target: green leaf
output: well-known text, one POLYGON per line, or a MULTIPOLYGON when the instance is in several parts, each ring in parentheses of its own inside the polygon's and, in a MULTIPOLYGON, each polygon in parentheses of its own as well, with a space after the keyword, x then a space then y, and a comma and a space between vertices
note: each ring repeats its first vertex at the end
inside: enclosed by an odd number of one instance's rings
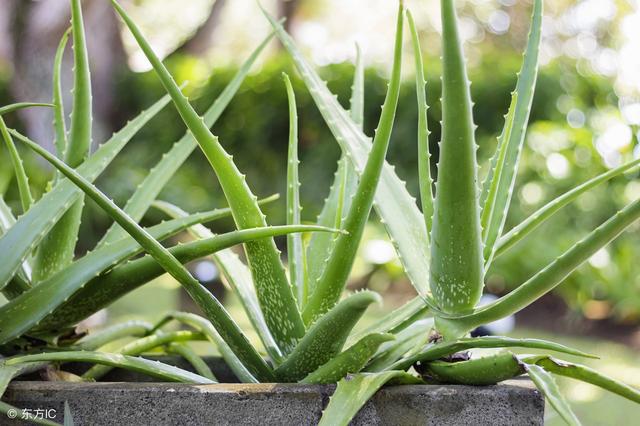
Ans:
POLYGON ((496 166, 492 173, 492 180, 488 195, 482 211, 482 220, 484 243, 484 258, 486 263, 490 265, 495 249, 495 243, 502 233, 510 203, 516 177, 516 173, 523 145, 537 78, 538 64, 538 56, 540 47, 542 27, 543 0, 536 0, 534 3, 529 36, 521 70, 519 74, 517 85, 512 97, 512 102, 506 118, 505 125, 498 147, 500 152, 496 166))
POLYGON ((168 345, 168 350, 170 353, 174 353, 184 358, 194 369, 196 373, 213 381, 217 381, 216 377, 206 363, 191 347, 186 344, 173 342, 168 345))
POLYGON ((392 367, 394 363, 406 355, 411 355, 414 351, 418 351, 425 346, 430 336, 429 330, 433 327, 433 319, 425 319, 414 323, 395 334, 395 340, 384 344, 375 355, 368 364, 365 370, 371 372, 378 372, 390 369, 398 369, 392 367))
MULTIPOLYGON (((198 145, 191 133, 187 131, 184 136, 174 144, 170 150, 163 155, 161 160, 155 165, 126 203, 124 211, 137 222, 142 218, 147 210, 170 179, 198 145)), ((210 127, 214 125, 236 93, 258 57, 274 35, 270 33, 239 68, 232 79, 205 113, 203 117, 205 124, 210 127)), ((114 222, 97 246, 116 241, 125 236, 126 232, 115 223, 114 222)))
MULTIPOLYGON (((182 330, 181 331, 167 332, 156 331, 156 332, 147 336, 131 341, 117 350, 118 354, 133 356, 137 356, 154 349, 168 344, 172 342, 181 342, 193 340, 203 340, 204 336, 200 333, 196 333, 182 330)), ((106 365, 95 365, 81 375, 83 379, 97 381, 114 368, 106 365)))
POLYGON ((276 370, 276 377, 283 382, 297 382, 339 354, 343 347, 352 329, 364 313, 368 306, 375 302, 379 303, 381 299, 378 294, 368 291, 363 291, 350 296, 339 303, 328 312, 319 318, 307 332, 292 352, 276 370))
POLYGON ((523 367, 514 354, 506 351, 496 354, 479 358, 473 358, 469 360, 456 362, 438 361, 432 361, 421 364, 419 370, 422 376, 428 383, 457 384, 477 386, 491 385, 519 376, 525 372, 523 367))
MULTIPOLYGON (((81 0, 71 0, 71 29, 73 42, 74 68, 73 108, 71 112, 71 119, 68 142, 64 160, 70 167, 75 168, 81 164, 89 154, 91 143, 91 133, 92 121, 91 104, 92 100, 90 74, 81 5, 81 0)), ((38 247, 34 265, 34 281, 38 282, 52 275, 71 263, 74 257, 84 202, 84 198, 80 197, 56 223, 38 247)))
MULTIPOLYGON (((429 275, 429 250, 424 241, 428 241, 424 219, 416 205, 415 200, 408 192, 404 184, 397 176, 390 165, 385 164, 382 171, 375 198, 375 208, 382 219, 395 247, 406 272, 417 291, 428 303, 433 304, 427 295, 429 291, 428 279, 429 275)), ((353 120, 341 106, 318 75, 311 64, 304 58, 289 35, 269 14, 263 11, 275 31, 277 36, 291 57, 317 106, 334 136, 360 176, 371 149, 370 141, 353 120)), ((307 258, 312 261, 310 253, 307 258)))
POLYGON ((581 195, 594 187, 626 172, 636 169, 640 163, 640 159, 637 159, 601 174, 563 194, 539 209, 513 228, 498 240, 495 247, 495 258, 507 251, 514 245, 525 237, 540 225, 550 218, 563 207, 575 200, 581 195))
POLYGON ((182 312, 172 312, 162 322, 172 319, 176 320, 197 330, 203 334, 210 342, 214 344, 233 373, 242 383, 257 383, 258 381, 235 354, 219 334, 210 322, 203 318, 194 314, 182 312))
POLYGON ((339 300, 348 278, 371 210, 383 166, 391 135, 399 95, 401 72, 401 64, 403 33, 403 18, 404 10, 401 2, 398 11, 394 56, 391 79, 383 106, 373 145, 364 169, 343 227, 349 233, 338 235, 329 258, 322 274, 314 286, 314 290, 308 300, 303 312, 303 318, 306 324, 312 324, 315 320, 334 306, 339 300))
POLYGON ((439 307, 445 312, 457 313, 473 308, 481 296, 484 277, 480 220, 478 207, 476 149, 471 99, 461 43, 459 38, 454 0, 441 0, 442 18, 443 63, 442 92, 442 133, 431 238, 430 287, 439 307))
POLYGON ((305 377, 300 383, 317 384, 328 384, 335 383, 349 374, 358 373, 374 355, 380 346, 385 342, 394 340, 394 336, 390 334, 385 334, 376 333, 367 335, 351 346, 305 377))
POLYGON ((370 325, 350 337, 351 341, 359 339, 367 334, 376 333, 385 333, 390 332, 395 333, 409 324, 416 318, 420 319, 425 315, 428 309, 425 305, 423 300, 419 295, 398 308, 390 312, 374 322, 370 325))
POLYGON ((640 404, 640 391, 630 386, 613 379, 598 372, 586 366, 561 360, 548 356, 533 356, 522 358, 522 361, 528 364, 535 364, 543 368, 548 372, 578 380, 594 385, 640 404))
POLYGON ((571 409, 568 403, 562 394, 555 381, 551 375, 541 367, 535 365, 525 364, 524 366, 529 376, 536 386, 545 397, 550 404, 568 425, 573 426, 580 426, 580 422, 571 409))
MULTIPOLYGON (((117 266, 103 275, 90 279, 95 275, 90 272, 98 267, 105 270, 114 262, 110 249, 118 243, 97 250, 73 264, 66 270, 38 286, 38 289, 47 282, 48 299, 41 299, 42 308, 38 308, 39 316, 31 315, 21 319, 21 321, 35 321, 42 315, 50 312, 34 331, 54 331, 72 325, 111 303, 131 291, 163 274, 165 270, 154 258, 149 256, 117 266), (62 297, 73 291, 77 286, 82 287, 66 300, 62 297), (52 311, 51 305, 60 307, 52 311)), ((181 262, 185 263, 244 242, 258 238, 265 238, 296 232, 328 231, 327 228, 303 225, 258 228, 241 230, 170 248, 169 252, 181 262)), ((24 299, 19 305, 26 306, 33 299, 24 299)), ((35 292, 32 297, 42 298, 41 292, 35 292)), ((0 307, 0 320, 4 314, 0 307)))
MULTIPOLYGON (((202 310, 233 351, 253 374, 261 379, 268 380, 271 376, 271 369, 248 341, 246 337, 219 301, 195 279, 183 265, 164 247, 129 217, 117 206, 112 201, 74 170, 31 141, 26 139, 22 141, 53 165, 75 184, 134 238, 162 267, 179 282, 202 310)), ((0 330, 1 335, 5 330, 0 330)))
POLYGON ((64 421, 63 425, 66 426, 74 426, 74 423, 72 415, 67 401, 65 401, 64 408, 64 421))
MULTIPOLYGON (((114 7, 136 39, 139 45, 153 66, 163 85, 170 95, 183 120, 188 127, 215 171, 233 213, 236 224, 240 229, 266 226, 265 218, 256 202, 256 198, 249 189, 245 178, 239 171, 229 155, 186 99, 163 64, 153 51, 137 27, 117 2, 112 1, 114 7)), ((265 318, 274 337, 284 353, 289 353, 306 331, 283 266, 273 238, 245 244, 245 248, 257 289, 257 293, 265 318)))
POLYGON ((441 316, 437 319, 441 327, 450 329, 457 334, 471 330, 480 325, 492 322, 515 313, 532 303, 561 283, 567 276, 600 249, 606 245, 636 221, 640 216, 640 200, 637 200, 627 206, 561 255, 527 281, 508 294, 489 304, 481 307, 468 314, 461 315, 441 316))
POLYGON ((430 164, 431 155, 429 149, 429 134, 427 118, 427 114, 428 106, 426 101, 424 69, 422 54, 418 35, 412 15, 409 10, 407 13, 407 18, 412 37, 412 42, 414 55, 416 80, 416 90, 418 110, 418 159, 419 181, 422 210, 426 225, 428 234, 430 234, 432 227, 433 213, 434 203, 432 190, 433 180, 431 177, 430 164))
POLYGON ((366 402, 384 385, 388 382, 394 380, 402 383, 413 384, 420 381, 407 373, 402 371, 386 371, 381 373, 360 373, 340 380, 337 385, 336 390, 332 396, 327 407, 323 412, 319 426, 347 426, 366 402))
MULTIPOLYGON (((5 296, 10 299, 31 288, 31 275, 32 267, 30 258, 27 258, 22 264, 15 277, 2 291, 5 296)), ((0 236, 4 235, 15 224, 16 220, 10 208, 4 200, 2 194, 0 194, 0 236)))
POLYGON ((54 107, 54 104, 45 103, 23 102, 19 102, 0 107, 0 116, 12 112, 22 109, 26 108, 35 107, 54 107))
POLYGON ((45 361, 52 362, 87 362, 110 366, 134 371, 157 378, 168 381, 201 384, 212 384, 216 382, 206 378, 179 368, 156 361, 151 361, 143 358, 111 353, 88 351, 62 351, 13 357, 5 360, 5 364, 9 366, 25 363, 45 361))
MULTIPOLYGON (((287 163, 286 220, 287 225, 297 225, 301 223, 301 210, 299 189, 300 185, 298 174, 298 120, 295 94, 288 75, 283 72, 283 77, 286 87, 289 111, 289 137, 287 163)), ((307 289, 305 273, 306 269, 306 257, 301 234, 289 234, 287 238, 287 250, 289 274, 289 278, 299 305, 302 306, 307 297, 307 289)))
MULTIPOLYGON (((20 217, 7 233, 0 238, 0 251, 3 255, 3 261, 0 265, 0 290, 6 285, 23 262, 62 215, 78 198, 81 192, 70 181, 64 181, 57 185, 33 205, 29 211, 20 217)), ((94 180, 107 166, 133 136, 168 103, 170 97, 166 96, 158 101, 147 110, 140 113, 136 118, 125 125, 119 132, 115 134, 90 157, 77 171, 90 181, 94 180)), ((11 131, 14 137, 18 135, 11 131)))
MULTIPOLYGON (((3 361, 0 361, 0 398, 3 395, 11 380, 20 375, 39 370, 47 364, 45 363, 33 363, 14 366, 6 366, 3 361)), ((23 419, 28 418, 31 423, 49 426, 60 426, 56 423, 45 419, 38 419, 33 413, 28 410, 19 409, 4 402, 0 401, 0 413, 6 416, 11 412, 17 414, 16 418, 23 419)))
POLYGON ((76 342, 75 346, 83 350, 96 350, 107 344, 121 339, 127 337, 141 337, 147 335, 153 329, 153 325, 145 321, 136 320, 132 320, 122 323, 113 325, 99 331, 88 334, 76 342))
POLYGON ((2 116, 0 116, 0 133, 5 142, 10 157, 17 183, 23 212, 27 211, 33 203, 33 198, 29 186, 28 177, 25 171, 23 163, 21 158, 8 131, 8 130, 2 116))
MULTIPOLYGON (((220 270, 226 281, 240 301, 253 327, 256 331, 267 353, 275 364, 279 365, 283 360, 283 356, 270 332, 260 308, 250 271, 233 250, 227 249, 214 253, 211 257, 220 270)), ((188 214, 176 206, 165 202, 155 202, 154 206, 170 216, 176 218, 189 216, 188 214)), ((197 239, 204 239, 213 237, 213 233, 207 228, 201 225, 194 225, 187 230, 197 239)), ((319 234, 314 232, 312 236, 319 234)))
POLYGON ((62 62, 64 54, 71 28, 68 28, 64 33, 59 43, 54 60, 53 77, 53 93, 54 117, 55 141, 56 153, 59 158, 64 158, 67 147, 67 134, 64 109, 61 75, 62 75, 62 62))
POLYGON ((549 350, 581 357, 592 358, 597 358, 599 357, 557 343, 538 339, 521 339, 499 336, 483 336, 485 337, 468 338, 464 338, 456 340, 433 344, 418 353, 398 361, 392 365, 391 369, 405 370, 409 368, 414 364, 418 362, 425 362, 434 361, 462 351, 477 348, 508 348, 519 347, 533 349, 549 350))

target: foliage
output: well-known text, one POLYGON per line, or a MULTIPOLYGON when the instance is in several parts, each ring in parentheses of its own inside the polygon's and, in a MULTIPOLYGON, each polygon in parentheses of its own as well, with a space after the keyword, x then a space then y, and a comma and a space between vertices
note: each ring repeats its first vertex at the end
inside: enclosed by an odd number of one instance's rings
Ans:
MULTIPOLYGON (((496 258, 579 195, 633 167, 635 163, 611 171, 549 203, 509 234, 505 229, 537 78, 543 0, 534 1, 531 27, 523 63, 490 167, 480 188, 472 102, 453 0, 442 0, 443 46, 442 115, 435 195, 431 175, 427 113, 419 38, 411 16, 399 1, 390 79, 373 140, 363 132, 364 68, 357 61, 349 113, 340 104, 277 20, 265 13, 342 152, 333 185, 315 225, 302 225, 297 150, 299 142, 295 89, 285 75, 289 122, 286 191, 286 226, 270 226, 244 174, 210 128, 222 114, 266 42, 260 45, 203 117, 199 115, 124 9, 114 0, 113 7, 136 40, 168 95, 127 125, 86 160, 91 134, 90 82, 80 0, 71 0, 75 69, 74 101, 70 132, 56 120, 57 146, 65 149, 56 156, 2 122, 2 134, 11 153, 24 210, 17 220, 5 204, 0 205, 2 217, 0 288, 9 301, 0 307, 0 378, 0 395, 15 376, 54 363, 84 361, 100 365, 89 370, 82 379, 96 379, 111 367, 127 368, 169 381, 206 384, 215 383, 215 378, 187 343, 204 339, 215 345, 238 378, 245 382, 339 383, 320 423, 347 424, 362 406, 383 384, 432 383, 488 385, 527 373, 569 425, 579 422, 557 388, 551 373, 594 384, 638 403, 640 392, 586 367, 542 355, 515 355, 510 348, 533 348, 585 357, 593 356, 552 342, 502 337, 467 338, 474 328, 513 314, 539 299, 640 218, 640 200, 634 200, 514 290, 491 304, 477 307, 486 276, 496 258), (382 298, 371 290, 343 295, 371 208, 379 215, 419 296, 358 335, 352 331, 367 308, 382 298), (171 100, 188 132, 168 150, 122 209, 92 183, 142 126, 171 100), (176 279, 204 312, 204 317, 175 311, 154 325, 131 323, 83 337, 70 328, 83 318, 166 271, 176 279), (418 184, 423 211, 386 159, 401 92, 401 69, 405 18, 409 24, 417 69, 418 135, 418 184), (205 155, 230 208, 190 215, 168 202, 155 203, 173 219, 143 229, 139 223, 164 186, 197 146, 205 155), (267 356, 251 342, 217 298, 197 282, 184 265, 192 259, 213 255, 258 333, 267 356), (85 196, 115 222, 92 252, 72 260, 85 196), (29 184, 13 140, 18 141, 50 163, 58 171, 49 191, 37 201, 31 201, 29 184), (157 348, 184 356, 198 374, 147 360, 138 355, 157 348), (230 215, 238 230, 214 236, 201 223, 230 215), (195 238, 191 243, 167 248, 160 242, 185 229, 195 238), (288 234, 288 275, 273 237, 288 234), (137 337, 111 354, 100 350, 127 335, 137 337), (472 356, 466 351, 481 348, 508 348, 487 356, 472 356), (243 243, 246 265, 227 250, 243 243), (190 330, 174 332, 164 328, 169 321, 178 321, 190 330), (302 238, 291 233, 324 233, 331 238, 302 238)), ((63 107, 56 89, 53 106, 59 118, 63 107)), ((33 104, 6 106, 4 112, 33 104)))

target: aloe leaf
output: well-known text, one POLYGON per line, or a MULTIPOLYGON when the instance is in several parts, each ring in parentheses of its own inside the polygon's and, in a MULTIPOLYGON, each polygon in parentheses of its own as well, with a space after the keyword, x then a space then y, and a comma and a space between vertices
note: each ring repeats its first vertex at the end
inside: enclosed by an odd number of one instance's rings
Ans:
MULTIPOLYGON (((0 240, 0 251, 3 255, 3 261, 0 265, 0 290, 4 287, 32 250, 40 243, 42 239, 55 223, 77 198, 81 192, 71 182, 65 181, 57 185, 34 204, 28 212, 21 216, 0 240)), ((82 165, 78 168, 78 172, 92 182, 107 166, 133 136, 168 103, 169 97, 165 96, 124 126, 119 132, 115 134, 104 144, 82 165)), ((13 136, 18 136, 10 130, 13 136)))
MULTIPOLYGON (((23 374, 38 370, 43 367, 46 363, 33 363, 14 366, 5 366, 2 360, 0 363, 0 397, 3 395, 11 380, 20 375, 23 374)), ((27 419, 35 424, 50 426, 60 426, 56 423, 45 419, 40 419, 28 410, 19 409, 4 402, 0 401, 0 413, 7 416, 16 414, 14 418, 27 419)))
POLYGON ((495 243, 502 233, 511 199, 518 165, 522 149, 533 98, 536 83, 538 67, 538 56, 540 47, 542 27, 543 0, 535 0, 533 7, 530 31, 522 65, 510 108, 506 118, 504 130, 500 137, 502 141, 498 143, 500 153, 496 166, 492 173, 492 180, 488 195, 482 211, 482 219, 484 243, 484 256, 485 262, 490 263, 494 253, 495 243))
MULTIPOLYGON (((66 163, 73 168, 78 167, 89 154, 91 143, 91 130, 92 122, 91 103, 92 99, 89 64, 82 13, 81 0, 71 0, 71 28, 73 44, 74 62, 74 75, 73 106, 70 125, 68 143, 64 158, 66 163)), ((49 232, 38 247, 34 265, 34 281, 38 282, 48 277, 68 265, 73 260, 84 204, 84 198, 80 197, 58 221, 49 232)))
POLYGON ((407 19, 411 33, 415 64, 416 82, 416 91, 418 110, 418 160, 419 182, 422 210, 426 225, 428 234, 430 234, 432 226, 434 201, 432 192, 433 180, 431 176, 430 165, 431 155, 429 149, 429 133, 427 118, 427 114, 428 106, 426 100, 425 88, 426 84, 422 54, 417 30, 411 13, 407 10, 407 19))
MULTIPOLYGON (((200 333, 193 333, 195 332, 181 330, 173 332, 161 332, 159 331, 128 343, 117 350, 118 354, 133 356, 137 356, 154 349, 168 344, 172 342, 183 342, 193 340, 203 340, 204 336, 200 333)), ((82 378, 88 380, 98 380, 114 368, 112 366, 98 364, 92 367, 82 374, 82 378)))
POLYGON ((557 343, 539 339, 521 339, 499 336, 486 336, 474 338, 464 338, 456 340, 434 344, 426 348, 422 351, 411 356, 398 361, 391 366, 392 369, 406 370, 416 363, 434 361, 452 354, 466 350, 477 348, 510 348, 519 347, 533 349, 549 350, 581 357, 590 358, 597 358, 599 357, 557 343))
POLYGON ((380 177, 391 135, 399 94, 400 84, 404 13, 401 2, 398 11, 392 75, 369 157, 364 168, 343 227, 349 233, 338 235, 329 258, 321 276, 316 283, 303 312, 303 318, 306 324, 311 324, 320 316, 332 308, 339 299, 345 286, 352 267, 361 238, 372 207, 376 190, 380 177))
POLYGON ((606 245, 636 221, 640 216, 640 200, 636 200, 624 208, 580 241, 574 245, 527 281, 511 292, 492 303, 481 307, 468 314, 439 317, 440 326, 448 329, 457 334, 471 330, 479 325, 489 323, 513 314, 527 306, 557 286, 573 271, 600 249, 606 245))
POLYGON ((99 331, 91 333, 77 341, 75 345, 80 349, 85 350, 95 350, 107 344, 126 337, 141 337, 147 335, 153 329, 153 325, 145 321, 136 320, 133 320, 111 326, 99 331))
MULTIPOLYGON (((407 274, 418 293, 425 298, 426 302, 433 306, 429 293, 428 279, 429 275, 429 250, 424 241, 428 241, 424 219, 413 198, 408 192, 404 184, 397 176, 390 165, 385 164, 382 171, 375 198, 375 207, 378 214, 382 219, 407 274)), ((371 149, 371 142, 333 96, 312 66, 302 55, 289 35, 270 15, 263 10, 282 44, 289 53, 310 93, 331 131, 357 172, 361 175, 371 149)))
POLYGON ((431 257, 430 280, 431 290, 440 308, 445 312, 459 312, 473 308, 481 296, 483 285, 483 264, 480 220, 478 208, 476 149, 471 100, 463 53, 457 26, 454 0, 441 0, 443 35, 442 135, 431 237, 431 257))
MULTIPOLYGON (((181 139, 176 142, 149 173, 126 203, 124 211, 135 220, 139 221, 166 184, 198 145, 191 133, 187 132, 181 139)), ((269 42, 274 37, 270 33, 239 68, 232 79, 205 113, 203 117, 205 124, 210 127, 214 125, 234 96, 249 72, 253 64, 269 42)), ((114 223, 99 242, 98 246, 116 241, 127 234, 124 230, 114 223)))
MULTIPOLYGON (((81 259, 69 267, 70 271, 65 271, 46 281, 50 299, 45 299, 48 312, 38 309, 39 314, 20 319, 34 322, 44 314, 48 315, 33 329, 38 332, 57 330, 74 324, 133 290, 163 274, 166 270, 152 257, 148 256, 116 267, 103 275, 93 278, 91 271, 96 270, 96 263, 100 262, 99 268, 106 269, 113 263, 113 257, 107 259, 107 255, 111 256, 110 245, 97 250, 81 259), (69 298, 69 292, 77 291, 69 298), (65 294, 68 300, 62 299, 65 294)), ((185 263, 244 242, 258 238, 265 238, 282 235, 292 232, 332 231, 321 227, 301 225, 247 229, 217 236, 170 248, 169 252, 181 262, 185 263)), ((28 303, 33 298, 41 297, 40 292, 34 292, 31 297, 20 302, 20 304, 28 303)), ((0 320, 4 314, 0 307, 0 320)))
POLYGON ((522 361, 528 364, 534 364, 551 373, 578 380, 594 385, 640 404, 640 390, 634 388, 611 378, 596 371, 586 366, 561 360, 548 356, 522 357, 522 361))
POLYGON ((390 381, 395 381, 405 384, 422 383, 413 376, 403 371, 386 371, 381 373, 361 373, 346 377, 338 382, 336 389, 322 415, 319 426, 347 426, 353 418, 371 397, 383 386, 390 381))
POLYGON ((316 321, 310 328, 292 352, 276 370, 276 375, 281 382, 295 382, 302 379, 310 373, 333 358, 340 353, 352 329, 364 313, 368 306, 375 302, 380 303, 381 299, 378 294, 368 291, 364 291, 354 294, 343 300, 316 321))
MULTIPOLYGON (((256 198, 249 189, 244 176, 239 171, 229 155, 186 99, 163 64, 153 51, 135 24, 117 2, 112 0, 114 7, 136 39, 139 45, 152 65, 165 88, 172 98, 177 109, 215 171, 224 193, 233 212, 236 223, 239 229, 266 226, 265 218, 256 202, 256 198)), ((273 335, 284 353, 288 353, 304 334, 305 328, 283 265, 273 239, 266 239, 245 244, 245 248, 257 290, 257 294, 266 320, 273 335)))
POLYGON ((33 203, 33 198, 29 186, 28 177, 25 171, 23 163, 21 158, 9 133, 5 123, 1 115, 0 116, 0 133, 5 142, 12 163, 18 187, 23 212, 27 211, 33 203))
POLYGON ((385 333, 390 332, 394 333, 400 329, 408 322, 412 319, 421 317, 425 315, 428 309, 424 304, 423 300, 419 295, 398 308, 390 312, 363 329, 363 330, 353 334, 349 339, 352 341, 359 339, 367 334, 376 333, 385 333))
POLYGON ((59 43, 54 60, 53 77, 53 94, 54 116, 55 141, 56 153, 59 158, 64 158, 67 146, 67 134, 64 110, 61 75, 62 73, 62 62, 64 54, 71 28, 69 28, 64 33, 59 43))
POLYGON ((301 380, 301 383, 316 384, 328 384, 335 383, 349 374, 358 373, 373 356, 382 344, 389 341, 394 340, 394 336, 390 334, 385 334, 376 333, 367 335, 314 371, 301 380))
MULTIPOLYGON (((215 253, 211 256, 227 282, 239 299, 253 327, 256 331, 267 353, 277 366, 282 362, 283 356, 270 332, 260 308, 250 271, 246 266, 230 248, 215 253)), ((188 214, 176 206, 165 202, 155 202, 154 206, 170 216, 175 218, 186 217, 188 214)), ((197 239, 205 239, 213 237, 213 233, 205 227, 200 225, 194 225, 187 230, 197 239)), ((313 237, 320 233, 312 233, 313 237)))
POLYGON ((0 107, 0 116, 12 112, 22 109, 33 107, 54 107, 54 105, 49 103, 25 102, 19 102, 0 107))
POLYGON ((173 342, 168 345, 168 350, 170 353, 174 353, 184 358, 194 369, 196 373, 213 381, 217 381, 217 379, 205 361, 189 346, 186 344, 173 342))
POLYGON ((628 171, 634 170, 640 163, 640 159, 635 160, 601 174, 578 186, 563 194, 539 209, 509 231, 498 240, 495 247, 495 258, 507 251, 514 245, 525 237, 540 225, 550 218, 563 207, 575 200, 585 192, 607 181, 628 171))
MULTIPOLYGON (((28 140, 23 140, 26 144, 53 165, 90 197, 107 213, 123 227, 160 265, 182 285, 202 310, 227 343, 252 373, 262 379, 267 379, 271 377, 271 369, 253 347, 222 305, 210 292, 206 290, 172 254, 128 216, 107 197, 79 174, 36 144, 28 140)), ((0 330, 1 334, 5 330, 0 330)))
POLYGON ((457 384, 477 386, 491 385, 519 376, 525 372, 524 368, 514 354, 507 352, 502 352, 496 354, 478 358, 473 358, 469 360, 456 362, 438 361, 432 361, 420 365, 419 370, 422 376, 428 383, 457 384))
POLYGON ((414 323, 406 328, 395 334, 395 340, 384 344, 366 366, 365 370, 369 372, 378 372, 390 369, 397 369, 395 368, 389 368, 397 361, 404 356, 419 350, 425 346, 430 336, 429 331, 433 326, 433 319, 426 319, 414 323))
MULTIPOLYGON (((27 290, 31 287, 30 281, 32 268, 31 263, 31 259, 27 259, 21 266, 17 274, 11 282, 2 290, 4 295, 10 299, 12 298, 9 293, 19 294, 27 290)), ((2 194, 0 194, 0 236, 4 235, 15 224, 16 220, 10 208, 4 200, 2 194)))
POLYGON ((203 334, 209 341, 215 345, 225 361, 236 377, 244 383, 257 383, 258 381, 244 365, 240 359, 238 358, 209 321, 197 315, 183 312, 174 312, 166 316, 165 321, 172 319, 176 320, 197 330, 203 334))
POLYGON ((550 404, 567 424, 571 426, 578 426, 581 424, 561 392, 552 376, 540 366, 536 365, 525 364, 524 366, 529 376, 539 390, 550 404))
POLYGON ((124 355, 120 354, 90 351, 63 351, 61 352, 56 352, 19 356, 5 360, 5 364, 9 366, 23 363, 44 361, 53 362, 87 362, 110 366, 134 371, 157 378, 168 381, 201 384, 212 384, 216 382, 185 370, 156 361, 151 361, 143 358, 124 355))
POLYGON ((63 426, 74 426, 74 422, 73 419, 68 402, 66 401, 65 400, 64 409, 64 421, 63 426))
MULTIPOLYGON (((295 94, 288 75, 283 73, 287 94, 289 113, 289 135, 287 163, 286 221, 287 225, 297 225, 301 223, 301 210, 299 189, 300 185, 298 174, 298 168, 299 164, 298 155, 298 120, 295 94)), ((307 298, 307 289, 305 273, 306 269, 306 257, 301 234, 289 234, 287 238, 287 250, 289 273, 289 279, 300 307, 307 298)))

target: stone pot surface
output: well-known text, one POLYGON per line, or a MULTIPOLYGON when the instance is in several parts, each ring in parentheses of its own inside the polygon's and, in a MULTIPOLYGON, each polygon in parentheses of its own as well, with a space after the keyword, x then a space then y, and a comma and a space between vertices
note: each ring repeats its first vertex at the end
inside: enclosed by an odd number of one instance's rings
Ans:
MULTIPOLYGON (((105 379, 109 382, 89 383, 52 382, 26 380, 12 382, 2 400, 19 408, 29 408, 33 414, 45 412, 52 420, 62 423, 65 400, 69 404, 76 426, 131 426, 270 425, 316 425, 336 385, 262 384, 225 383, 212 385, 199 385, 129 381, 140 379, 136 374, 114 370, 105 379)), ((496 386, 424 385, 389 386, 382 389, 362 408, 352 422, 353 425, 493 425, 543 425, 544 399, 528 379, 508 380, 496 386)), ((206 360, 220 379, 234 379, 217 357, 206 360)), ((0 425, 16 425, 25 423, 0 417, 0 425)), ((71 368, 81 372, 86 366, 76 365, 71 368)), ((164 362, 177 360, 164 358, 164 362)), ((180 362, 170 362, 182 366, 180 362)))

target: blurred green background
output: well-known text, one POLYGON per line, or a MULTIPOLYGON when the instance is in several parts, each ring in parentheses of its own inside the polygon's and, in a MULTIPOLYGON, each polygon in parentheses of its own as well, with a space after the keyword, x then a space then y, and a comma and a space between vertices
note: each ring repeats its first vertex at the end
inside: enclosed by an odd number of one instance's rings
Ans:
MULTIPOLYGON (((540 76, 506 230, 515 225, 550 200, 591 177, 640 155, 640 2, 636 0, 546 0, 540 76)), ((213 129, 259 196, 282 193, 285 187, 288 120, 282 70, 292 75, 299 107, 303 219, 312 222, 322 206, 335 170, 339 149, 283 50, 273 41, 213 129)), ((637 224, 569 277, 555 292, 518 316, 516 335, 535 327, 534 335, 558 334, 570 336, 566 342, 605 355, 619 366, 613 375, 640 383, 637 359, 640 337, 640 244, 637 224)), ((124 2, 180 82, 190 81, 186 89, 197 110, 203 112, 232 78, 238 66, 269 31, 255 3, 249 0, 183 1, 138 0, 124 2)), ((365 132, 372 136, 385 92, 396 3, 388 0, 266 0, 262 2, 271 12, 287 17, 286 25, 343 105, 348 106, 356 41, 362 47, 366 66, 365 132)), ((460 0, 460 26, 468 59, 482 176, 502 127, 528 31, 530 2, 510 0, 460 0)), ((84 2, 93 77, 96 145, 163 94, 162 87, 104 2, 89 0, 84 2)), ((623 206, 640 196, 637 171, 599 186, 563 210, 524 242, 497 260, 487 276, 487 291, 499 295, 517 286, 623 206)), ((9 7, 0 11, 0 102, 50 99, 50 67, 57 40, 69 21, 65 9, 50 7, 56 0, 32 1, 8 0, 9 7)), ((100 178, 97 185, 122 205, 150 169, 186 130, 174 109, 168 107, 142 131, 100 178)), ((412 297, 413 293, 377 220, 373 216, 354 271, 353 288, 369 287, 384 293, 386 310, 412 297)), ((417 112, 410 45, 405 50, 404 80, 388 158, 413 194, 417 195, 416 130, 417 112)), ((428 83, 430 144, 436 166, 440 133, 440 55, 438 1, 407 0, 420 29, 428 83)), ((192 212, 225 205, 223 195, 205 158, 196 151, 160 195, 192 212)), ((161 309, 187 303, 171 280, 163 279, 126 297, 111 310, 110 321, 129 316, 159 315, 161 309), (157 300, 146 312, 140 300, 157 300)), ((49 111, 36 111, 8 119, 46 147, 52 146, 49 111)), ((90 249, 111 221, 91 203, 83 220, 81 250, 90 249)), ((0 192, 18 214, 19 198, 6 151, 0 148, 0 192)), ((43 192, 52 170, 28 152, 22 150, 34 192, 43 192)), ((605 407, 613 401, 577 385, 568 395, 581 406, 605 407)), ((284 203, 282 199, 266 208, 270 224, 284 223, 284 203)), ((595 408, 591 424, 622 424, 599 417, 595 408)), ((152 211, 145 220, 148 224, 162 218, 152 211)), ((216 230, 230 229, 232 222, 221 222, 216 230)), ((71 88, 70 71, 65 76, 65 89, 71 88)))

